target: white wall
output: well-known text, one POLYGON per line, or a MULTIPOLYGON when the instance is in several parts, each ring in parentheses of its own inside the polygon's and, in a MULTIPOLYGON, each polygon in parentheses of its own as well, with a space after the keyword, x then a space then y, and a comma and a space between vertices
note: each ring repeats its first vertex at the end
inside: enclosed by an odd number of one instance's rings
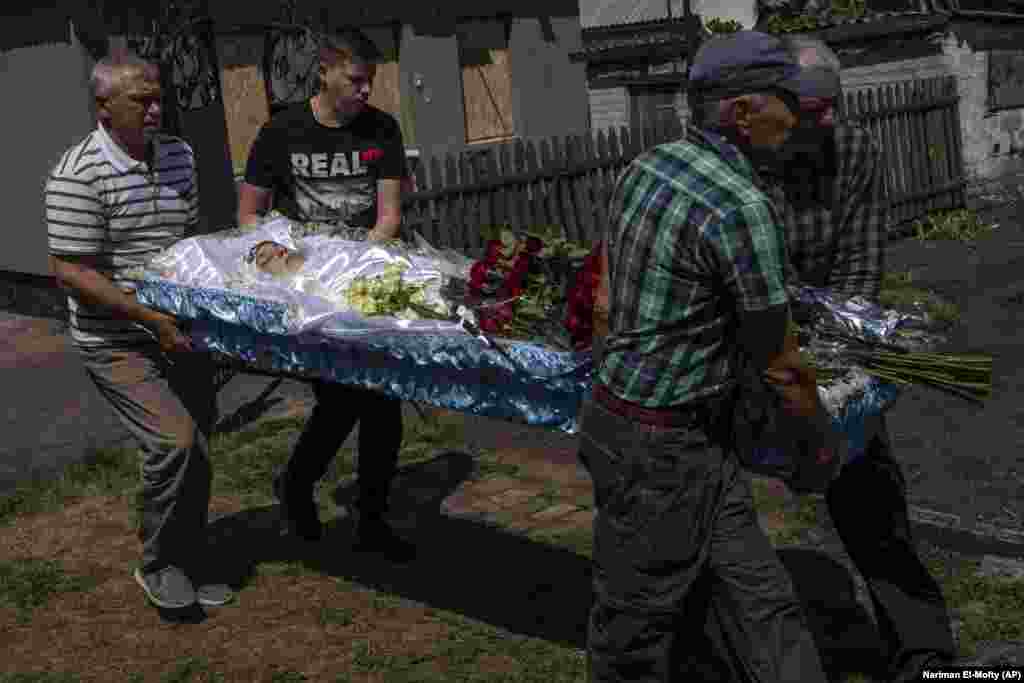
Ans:
POLYGON ((588 93, 590 105, 590 117, 591 127, 594 131, 629 126, 630 100, 628 90, 624 87, 608 88, 589 89, 588 93))
POLYGON ((0 52, 0 92, 5 93, 5 104, 0 109, 0 147, 7 161, 0 183, 2 190, 4 248, 0 250, 0 270, 49 276, 48 255, 43 195, 46 176, 64 151, 82 139, 96 125, 88 83, 92 62, 85 51, 75 42, 71 44, 47 44, 0 52))

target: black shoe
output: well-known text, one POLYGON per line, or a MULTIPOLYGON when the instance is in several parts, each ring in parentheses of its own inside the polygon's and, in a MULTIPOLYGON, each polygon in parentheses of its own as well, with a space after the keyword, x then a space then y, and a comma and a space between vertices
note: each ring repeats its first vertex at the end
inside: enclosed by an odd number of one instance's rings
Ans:
POLYGON ((415 545, 403 539, 395 533, 387 522, 379 518, 360 520, 357 529, 356 540, 353 549, 357 552, 378 554, 391 562, 407 564, 416 558, 416 549, 415 545))
POLYGON ((933 670, 943 667, 948 667, 955 664, 953 658, 938 652, 918 652, 906 658, 901 666, 892 672, 888 679, 894 683, 907 683, 922 680, 922 672, 927 669, 933 670))
POLYGON ((281 502, 281 513, 290 534, 298 537, 308 542, 320 541, 324 532, 318 514, 317 507, 312 495, 312 491, 301 493, 294 490, 288 490, 285 484, 285 478, 283 473, 276 476, 273 483, 274 496, 281 502))

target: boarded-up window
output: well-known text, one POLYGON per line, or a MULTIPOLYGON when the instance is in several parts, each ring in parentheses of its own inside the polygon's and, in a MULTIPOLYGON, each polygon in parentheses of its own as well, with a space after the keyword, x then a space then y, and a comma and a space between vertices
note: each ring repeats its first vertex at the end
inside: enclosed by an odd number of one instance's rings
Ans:
POLYGON ((221 70, 221 80, 229 145, 233 168, 236 175, 244 172, 250 148, 261 127, 268 119, 270 114, 262 69, 262 57, 264 42, 262 35, 232 36, 217 37, 217 47, 221 70))
POLYGON ((513 104, 513 95, 509 64, 509 56, 504 23, 495 20, 469 22, 458 26, 459 54, 461 67, 467 142, 471 143, 507 139, 514 135, 512 110, 513 104))
MULTIPOLYGON (((362 30, 374 43, 383 56, 383 61, 378 65, 372 88, 370 104, 392 115, 401 123, 400 72, 398 54, 398 41, 393 25, 382 27, 364 27, 362 30)), ((408 137, 407 132, 403 130, 403 134, 408 137)))
POLYGON ((994 50, 989 53, 989 76, 988 80, 989 102, 989 108, 993 110, 1024 107, 1024 51, 1014 50, 994 50))

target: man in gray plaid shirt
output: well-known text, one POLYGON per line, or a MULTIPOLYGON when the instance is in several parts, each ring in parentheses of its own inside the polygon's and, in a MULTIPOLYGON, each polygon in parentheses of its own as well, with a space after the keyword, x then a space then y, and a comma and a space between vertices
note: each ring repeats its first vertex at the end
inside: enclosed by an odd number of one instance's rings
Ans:
MULTIPOLYGON (((884 268, 886 217, 881 195, 884 169, 879 148, 866 129, 834 120, 834 106, 841 94, 838 57, 820 41, 802 38, 789 38, 803 68, 819 73, 820 97, 801 97, 801 123, 774 168, 760 168, 764 188, 782 216, 794 278, 813 287, 828 287, 846 296, 860 296, 878 302, 884 268)), ((918 557, 910 533, 905 480, 893 456, 884 415, 879 415, 867 424, 867 453, 846 465, 826 493, 827 503, 835 526, 851 558, 867 582, 886 647, 883 681, 917 680, 921 669, 951 662, 956 652, 948 613, 941 589, 918 557)))

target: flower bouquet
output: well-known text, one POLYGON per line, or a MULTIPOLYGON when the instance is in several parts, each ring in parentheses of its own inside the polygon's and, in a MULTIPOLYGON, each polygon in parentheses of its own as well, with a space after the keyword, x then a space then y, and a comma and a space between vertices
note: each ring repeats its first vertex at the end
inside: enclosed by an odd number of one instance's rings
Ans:
POLYGON ((992 386, 992 357, 984 354, 950 352, 937 350, 947 340, 924 316, 883 309, 860 298, 844 299, 827 291, 798 286, 791 288, 794 303, 790 331, 797 336, 804 359, 817 373, 819 385, 827 389, 840 388, 856 377, 870 377, 898 387, 923 386, 942 391, 978 404, 991 396, 992 386))
POLYGON ((472 265, 468 285, 468 301, 477 313, 481 330, 506 338, 534 341, 564 350, 584 350, 590 347, 593 335, 592 314, 596 289, 600 279, 599 245, 591 248, 562 239, 556 229, 518 234, 507 228, 490 232, 484 257, 472 265))

